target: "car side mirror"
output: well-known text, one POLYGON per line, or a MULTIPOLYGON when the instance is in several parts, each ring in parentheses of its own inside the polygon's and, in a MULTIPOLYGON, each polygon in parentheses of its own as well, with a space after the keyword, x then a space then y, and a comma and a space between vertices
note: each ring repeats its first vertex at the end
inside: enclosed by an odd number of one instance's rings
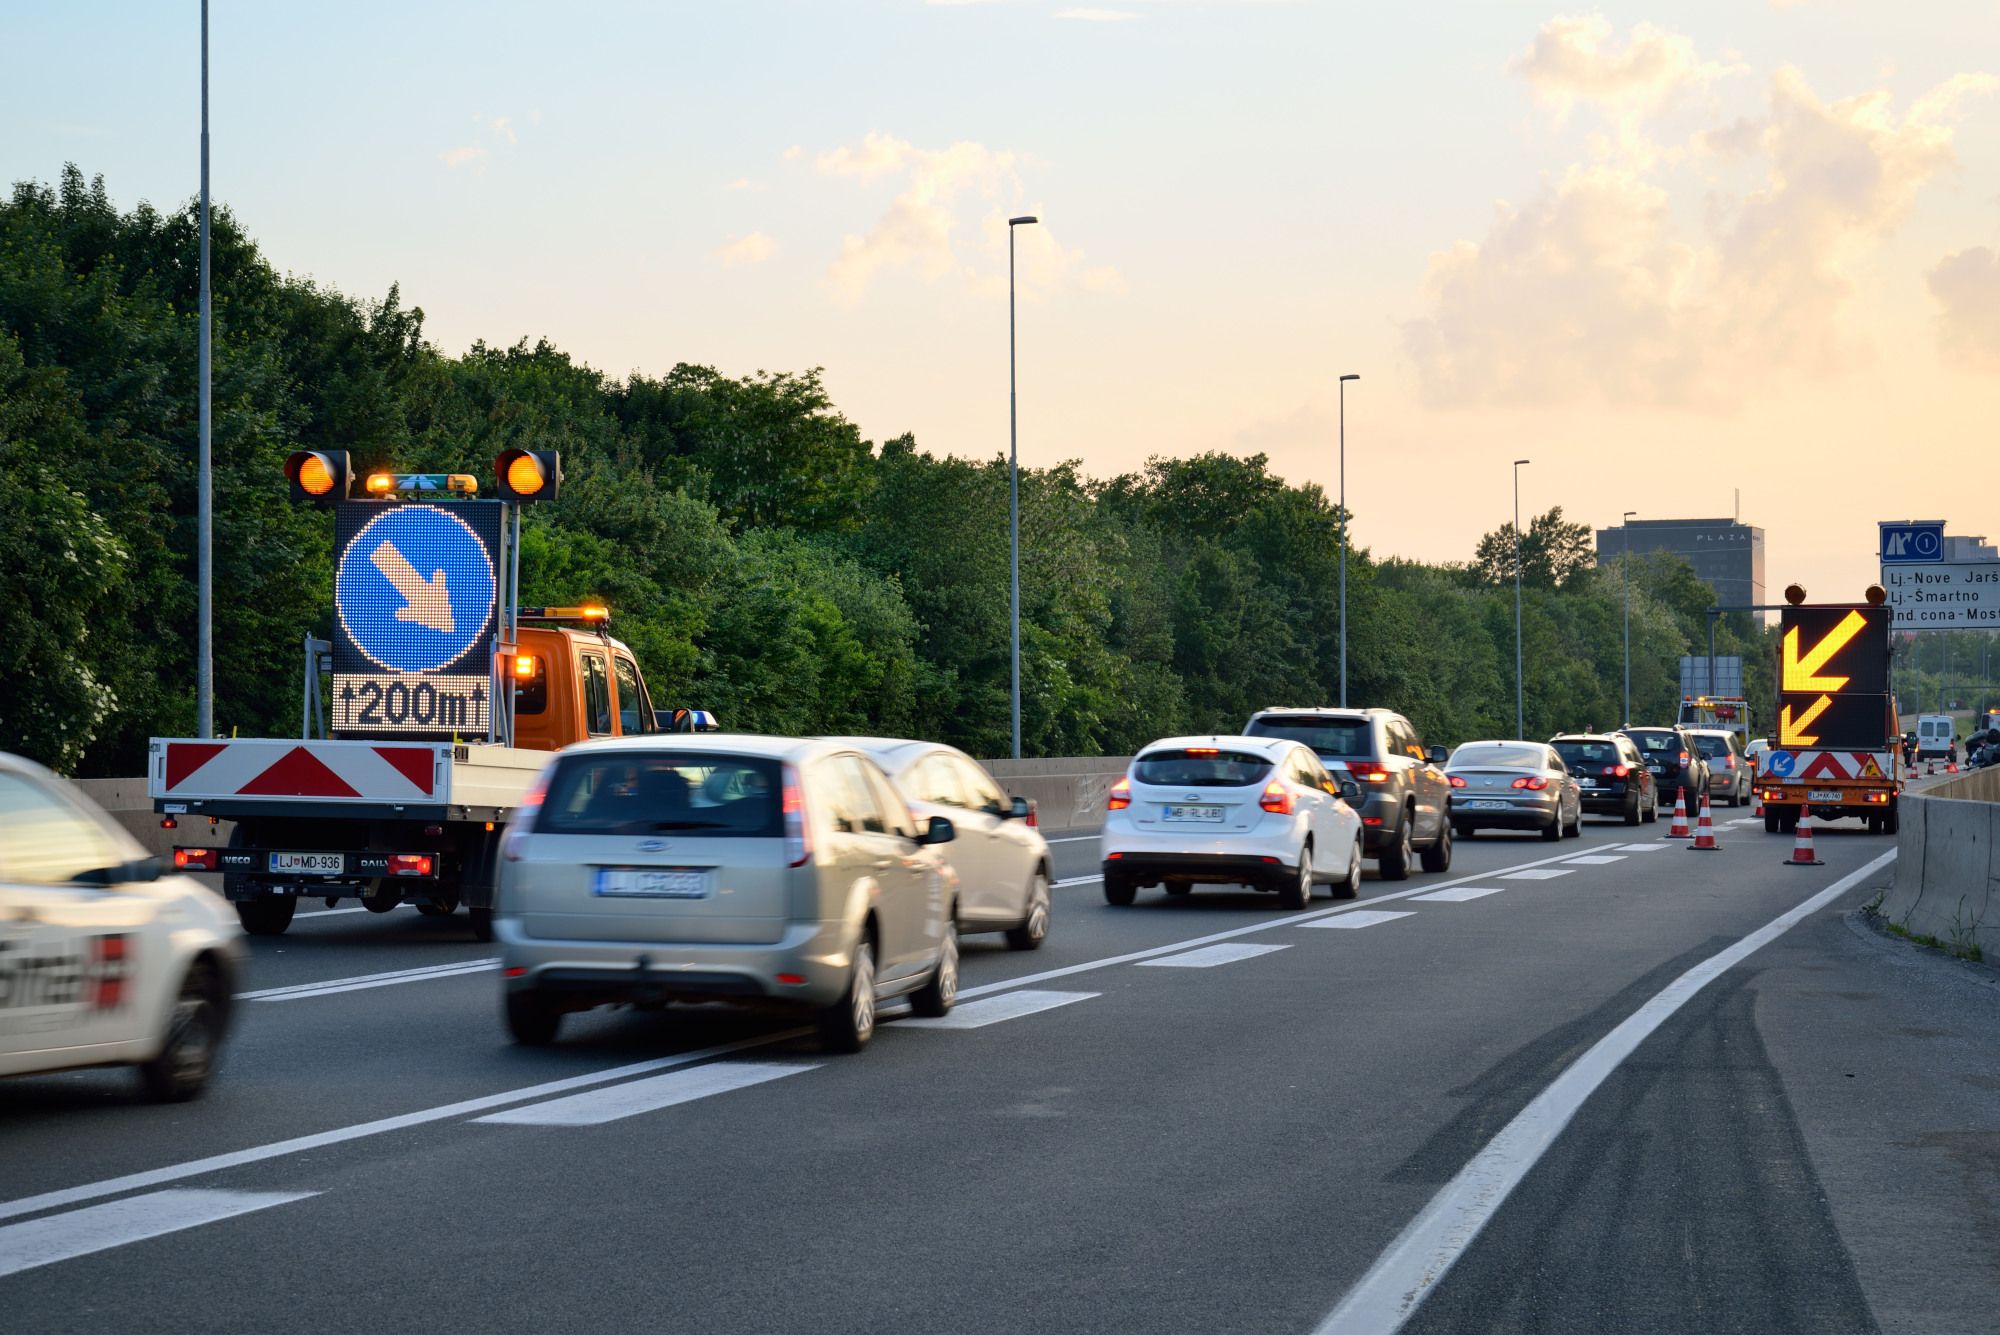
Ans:
POLYGON ((1339 794, 1343 800, 1351 805, 1358 804, 1362 798, 1362 792, 1360 784, 1352 778, 1342 778, 1339 782, 1339 794))
POLYGON ((151 882, 159 881, 163 873, 163 863, 159 857, 149 856, 106 867, 81 872, 73 878, 73 884, 110 885, 151 882))
POLYGON ((659 732, 671 732, 673 728, 673 720, 670 712, 663 710, 654 710, 654 716, 655 730, 659 732))
POLYGON ((1028 820, 1034 813, 1034 804, 1027 798, 1019 796, 1014 796, 1011 801, 1011 805, 1007 814, 1010 819, 1028 820))
POLYGON ((1438 745, 1433 745, 1428 748, 1426 755, 1428 762, 1434 765, 1443 765, 1448 759, 1447 753, 1443 747, 1438 745))
POLYGON ((923 845, 936 845, 950 842, 955 839, 955 827, 948 817, 933 816, 928 819, 927 826, 917 842, 923 845))

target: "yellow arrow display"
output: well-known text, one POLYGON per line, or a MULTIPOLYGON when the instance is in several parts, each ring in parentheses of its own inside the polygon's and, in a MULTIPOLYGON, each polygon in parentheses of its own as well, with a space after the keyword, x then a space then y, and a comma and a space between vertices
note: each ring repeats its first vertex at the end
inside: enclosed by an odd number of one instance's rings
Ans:
POLYGON ((1803 730, 1812 725, 1833 703, 1831 696, 1821 695, 1794 720, 1789 704, 1780 710, 1780 746, 1785 748, 1814 746, 1820 741, 1818 734, 1806 734, 1803 730))
POLYGON ((1782 692, 1838 692, 1851 680, 1846 676, 1819 676, 1821 669, 1867 625, 1867 620, 1859 611, 1852 611, 1802 657, 1799 651, 1799 627, 1785 631, 1782 648, 1782 692))

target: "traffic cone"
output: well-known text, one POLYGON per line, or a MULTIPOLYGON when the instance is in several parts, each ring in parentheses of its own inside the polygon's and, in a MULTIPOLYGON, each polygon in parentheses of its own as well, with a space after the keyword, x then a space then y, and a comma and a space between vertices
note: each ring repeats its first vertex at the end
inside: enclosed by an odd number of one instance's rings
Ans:
POLYGON ((1794 849, 1785 864, 1789 866, 1814 866, 1825 865, 1816 856, 1813 846, 1809 816, 1802 812, 1797 823, 1794 849))
POLYGON ((1933 758, 1928 761, 1927 776, 1934 776, 1938 773, 1936 760, 1933 758))
POLYGON ((1946 774, 1955 774, 1959 772, 1957 764, 1954 761, 1947 764, 1946 774))
POLYGON ((1708 795, 1704 792, 1701 799, 1698 821, 1693 843, 1690 846, 1690 851, 1720 851, 1712 823, 1710 806, 1708 795))
POLYGON ((1754 820, 1764 818, 1766 814, 1763 795, 1761 789, 1754 790, 1756 799, 1752 816, 1754 820))
POLYGON ((1662 838, 1671 839, 1682 839, 1690 837, 1684 790, 1677 792, 1676 803, 1669 832, 1662 838))

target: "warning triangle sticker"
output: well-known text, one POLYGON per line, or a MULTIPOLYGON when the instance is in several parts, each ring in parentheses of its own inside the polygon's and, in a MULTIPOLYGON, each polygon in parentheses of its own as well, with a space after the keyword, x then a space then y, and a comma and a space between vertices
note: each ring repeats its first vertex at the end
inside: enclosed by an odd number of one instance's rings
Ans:
POLYGON ((1870 779, 1879 779, 1883 777, 1882 773, 1873 756, 1866 756, 1861 772, 1860 777, 1870 779))

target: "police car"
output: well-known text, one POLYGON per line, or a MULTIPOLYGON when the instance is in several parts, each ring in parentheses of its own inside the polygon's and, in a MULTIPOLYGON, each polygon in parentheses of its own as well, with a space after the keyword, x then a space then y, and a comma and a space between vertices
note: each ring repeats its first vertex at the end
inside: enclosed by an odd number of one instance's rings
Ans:
POLYGON ((135 1066, 146 1094, 173 1102, 198 1095, 215 1066, 242 957, 241 932, 228 903, 187 876, 162 874, 162 865, 74 787, 33 762, 0 753, 0 1077, 120 1063, 135 1066))

